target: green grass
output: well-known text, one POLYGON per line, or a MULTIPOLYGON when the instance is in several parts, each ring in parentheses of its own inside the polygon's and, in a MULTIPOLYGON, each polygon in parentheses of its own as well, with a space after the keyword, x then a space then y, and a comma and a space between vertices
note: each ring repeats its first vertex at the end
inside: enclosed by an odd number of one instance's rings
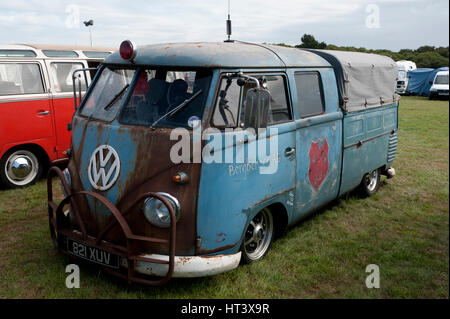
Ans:
POLYGON ((393 180, 383 180, 379 192, 370 198, 361 199, 353 195, 346 199, 339 199, 295 227, 274 243, 270 252, 261 262, 240 267, 233 271, 212 277, 191 279, 173 279, 164 287, 147 287, 127 284, 85 264, 81 268, 81 289, 69 289, 65 287, 65 266, 70 263, 68 259, 56 253, 49 237, 46 204, 46 185, 44 180, 27 189, 0 191, 0 297, 7 298, 449 298, 449 103, 445 101, 429 101, 425 98, 402 97, 399 112, 400 124, 398 153, 394 165, 397 175, 393 180), (380 268, 380 289, 367 289, 365 285, 365 266, 376 263, 380 268))

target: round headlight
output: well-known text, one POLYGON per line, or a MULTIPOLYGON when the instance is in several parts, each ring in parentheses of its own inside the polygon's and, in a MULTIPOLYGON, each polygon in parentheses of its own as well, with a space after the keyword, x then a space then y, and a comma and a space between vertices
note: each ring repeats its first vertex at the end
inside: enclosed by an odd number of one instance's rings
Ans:
MULTIPOLYGON (((160 200, 154 197, 150 197, 145 200, 143 206, 143 211, 146 218, 150 223, 158 227, 165 228, 170 227, 170 219, 171 219, 168 207, 160 200)), ((174 197, 166 193, 157 193, 163 196, 170 202, 175 213, 176 219, 177 222, 179 220, 181 213, 181 209, 178 200, 174 197)))

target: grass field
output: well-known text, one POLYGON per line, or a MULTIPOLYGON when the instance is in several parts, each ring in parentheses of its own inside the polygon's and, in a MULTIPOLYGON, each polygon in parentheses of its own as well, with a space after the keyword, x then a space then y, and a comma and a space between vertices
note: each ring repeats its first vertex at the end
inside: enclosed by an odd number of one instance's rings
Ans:
POLYGON ((166 286, 158 288, 127 284, 99 271, 95 267, 81 266, 81 289, 67 289, 65 285, 65 266, 70 262, 54 250, 48 230, 46 195, 46 185, 44 180, 30 188, 17 190, 0 190, 0 298, 7 298, 449 298, 449 101, 429 101, 425 98, 402 97, 399 111, 400 123, 398 153, 394 164, 397 176, 390 180, 383 179, 379 192, 370 198, 361 199, 355 195, 337 200, 327 207, 290 230, 286 235, 276 241, 268 255, 260 262, 214 277, 191 279, 172 279, 166 286), (380 269, 380 289, 368 289, 365 285, 365 266, 376 263, 380 269))

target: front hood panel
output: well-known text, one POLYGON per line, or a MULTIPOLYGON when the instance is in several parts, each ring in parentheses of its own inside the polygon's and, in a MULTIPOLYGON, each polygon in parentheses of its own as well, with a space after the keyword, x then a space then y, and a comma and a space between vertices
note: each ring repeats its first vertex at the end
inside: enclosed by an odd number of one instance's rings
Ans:
MULTIPOLYGON (((161 129, 151 130, 146 127, 136 127, 102 123, 74 116, 72 137, 73 153, 69 166, 73 181, 73 191, 86 190, 96 192, 104 196, 118 208, 122 213, 142 194, 146 192, 166 192, 177 198, 182 208, 182 215, 177 224, 177 253, 181 250, 184 254, 194 253, 197 196, 200 168, 201 164, 173 164, 170 158, 170 148, 178 141, 170 141, 170 135, 171 129, 161 129), (189 175, 189 183, 185 185, 174 184, 171 177, 181 170, 189 175), (102 157, 96 150, 103 145, 102 157), (90 167, 93 156, 97 160, 93 162, 95 167, 90 167), (118 157, 119 163, 113 164, 114 157, 118 157), (117 178, 112 185, 106 185, 114 180, 116 174, 117 178), (104 172, 99 168, 105 166, 104 172), (102 189, 105 185, 109 189, 102 189)), ((96 236, 113 218, 111 214, 102 204, 91 198, 78 198, 88 231, 91 235, 96 236)), ((126 217, 131 229, 136 234, 164 238, 168 237, 168 230, 152 226, 145 218, 142 212, 140 203, 135 207, 130 215, 126 217)), ((123 237, 120 230, 117 226, 107 239, 113 242, 123 242, 123 237)), ((164 252, 165 248, 157 247, 158 253, 164 252)))

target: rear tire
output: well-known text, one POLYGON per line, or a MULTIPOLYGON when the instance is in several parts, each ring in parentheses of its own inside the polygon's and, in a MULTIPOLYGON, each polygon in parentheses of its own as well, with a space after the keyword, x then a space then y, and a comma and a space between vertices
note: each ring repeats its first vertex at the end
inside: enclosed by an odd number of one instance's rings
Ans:
POLYGON ((0 161, 0 180, 7 188, 20 188, 29 186, 35 183, 42 175, 44 169, 43 164, 36 152, 28 149, 13 149, 6 152, 0 161))
POLYGON ((274 235, 274 220, 271 212, 268 208, 264 208, 251 220, 245 231, 241 249, 242 254, 241 261, 246 264, 261 260, 267 253, 273 241, 274 235))
POLYGON ((378 191, 380 184, 380 171, 381 170, 377 169, 369 173, 365 174, 363 178, 359 187, 360 192, 363 198, 364 197, 368 197, 374 194, 378 191))

